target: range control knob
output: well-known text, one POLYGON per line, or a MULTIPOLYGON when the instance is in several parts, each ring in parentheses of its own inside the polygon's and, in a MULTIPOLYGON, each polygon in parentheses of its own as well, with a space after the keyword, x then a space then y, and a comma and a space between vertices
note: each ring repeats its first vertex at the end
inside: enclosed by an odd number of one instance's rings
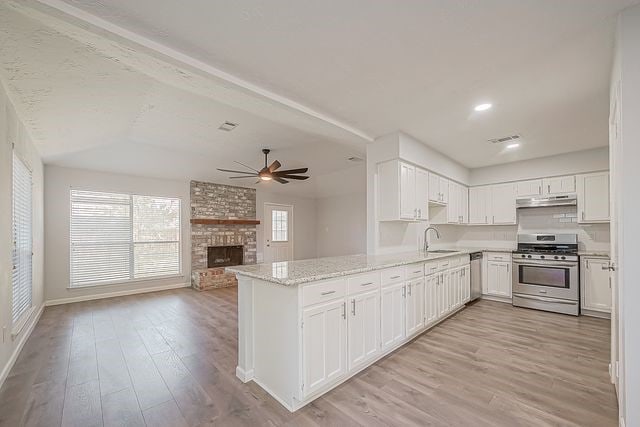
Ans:
POLYGON ((564 260, 567 258, 565 256, 561 256, 561 259, 564 260))
POLYGON ((531 259, 532 257, 532 255, 528 255, 527 258, 531 259))
POLYGON ((545 257, 546 256, 542 255, 541 254, 540 259, 545 259, 545 257))
POLYGON ((556 259, 556 260, 560 258, 556 255, 555 257, 554 255, 554 259, 556 259))
POLYGON ((524 258, 527 256, 523 254, 522 253, 521 257, 524 258))

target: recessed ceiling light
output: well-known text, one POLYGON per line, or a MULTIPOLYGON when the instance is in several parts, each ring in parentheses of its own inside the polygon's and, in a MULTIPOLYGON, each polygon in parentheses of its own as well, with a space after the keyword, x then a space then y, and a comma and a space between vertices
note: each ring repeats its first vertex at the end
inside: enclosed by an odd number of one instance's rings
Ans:
POLYGON ((474 110, 478 112, 483 111, 485 111, 491 108, 493 104, 489 103, 482 103, 484 104, 480 104, 474 107, 474 110))
POLYGON ((507 145, 506 148, 509 149, 513 149, 518 147, 521 145, 518 143, 514 143, 507 145))
POLYGON ((238 125, 238 123, 228 122, 230 121, 225 121, 224 123, 220 125, 218 129, 220 130, 227 131, 231 131, 235 129, 238 125))

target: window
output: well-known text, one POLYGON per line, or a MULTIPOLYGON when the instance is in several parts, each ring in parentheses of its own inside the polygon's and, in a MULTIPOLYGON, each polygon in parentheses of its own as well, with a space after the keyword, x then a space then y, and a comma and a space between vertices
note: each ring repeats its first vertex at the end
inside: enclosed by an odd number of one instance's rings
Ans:
POLYGON ((272 242, 288 242, 288 212, 283 210, 272 210, 272 242))
POLYGON ((71 252, 71 287, 80 287, 112 283, 163 276, 179 275, 181 271, 180 224, 180 199, 136 195, 75 190, 71 190, 71 225, 70 230, 71 252))
POLYGON ((30 169, 13 153, 13 159, 12 232, 13 236, 12 259, 12 320, 14 324, 18 323, 22 315, 32 307, 32 179, 30 169))

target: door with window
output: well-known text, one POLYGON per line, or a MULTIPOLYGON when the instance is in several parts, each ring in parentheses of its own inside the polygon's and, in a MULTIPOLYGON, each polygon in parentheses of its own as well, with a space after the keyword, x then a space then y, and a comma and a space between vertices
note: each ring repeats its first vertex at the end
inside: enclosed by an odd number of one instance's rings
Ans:
POLYGON ((273 204, 265 203, 265 233, 264 262, 280 262, 293 260, 293 232, 292 228, 293 220, 293 206, 273 204))

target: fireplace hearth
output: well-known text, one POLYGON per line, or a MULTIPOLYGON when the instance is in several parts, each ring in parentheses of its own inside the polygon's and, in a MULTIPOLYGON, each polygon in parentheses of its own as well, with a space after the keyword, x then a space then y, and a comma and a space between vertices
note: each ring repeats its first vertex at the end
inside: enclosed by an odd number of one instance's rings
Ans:
POLYGON ((242 265, 244 260, 244 249, 242 245, 236 245, 232 246, 209 246, 207 249, 207 268, 215 268, 231 266, 242 265))

